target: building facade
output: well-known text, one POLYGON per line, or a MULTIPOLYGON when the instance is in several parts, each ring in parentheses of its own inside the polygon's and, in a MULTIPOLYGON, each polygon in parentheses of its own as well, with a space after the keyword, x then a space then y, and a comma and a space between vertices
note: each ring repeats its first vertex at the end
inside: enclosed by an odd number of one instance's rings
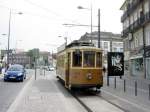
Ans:
POLYGON ((26 66, 30 64, 30 58, 27 54, 27 52, 20 52, 16 53, 11 53, 9 57, 9 62, 12 64, 22 64, 20 65, 26 66))
POLYGON ((121 18, 121 22, 123 23, 123 27, 122 36, 124 42, 125 66, 125 70, 128 72, 129 76, 133 76, 139 78, 143 78, 150 79, 150 69, 147 68, 150 66, 150 0, 126 0, 121 7, 121 10, 123 10, 123 14, 121 18))
MULTIPOLYGON (((100 46, 104 51, 103 50, 104 60, 104 64, 106 63, 107 65, 107 52, 123 52, 123 39, 121 38, 121 34, 115 34, 111 32, 100 32, 100 46)), ((98 32, 92 32, 92 34, 90 33, 86 33, 82 36, 81 37, 79 40, 83 41, 87 41, 89 42, 91 41, 97 48, 98 46, 98 32)))

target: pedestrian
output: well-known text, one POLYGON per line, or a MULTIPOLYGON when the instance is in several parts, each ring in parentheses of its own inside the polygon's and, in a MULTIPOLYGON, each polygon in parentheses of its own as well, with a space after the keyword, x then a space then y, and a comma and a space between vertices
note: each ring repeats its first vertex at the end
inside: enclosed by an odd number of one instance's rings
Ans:
POLYGON ((105 76, 106 69, 104 65, 103 67, 103 72, 105 76))

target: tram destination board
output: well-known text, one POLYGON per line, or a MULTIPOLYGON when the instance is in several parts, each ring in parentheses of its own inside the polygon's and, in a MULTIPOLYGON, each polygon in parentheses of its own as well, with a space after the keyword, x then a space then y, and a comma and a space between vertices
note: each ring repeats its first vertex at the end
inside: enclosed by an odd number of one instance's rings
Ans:
POLYGON ((109 59, 107 59, 108 65, 108 76, 120 76, 124 75, 124 54, 119 52, 108 52, 107 58, 109 59))

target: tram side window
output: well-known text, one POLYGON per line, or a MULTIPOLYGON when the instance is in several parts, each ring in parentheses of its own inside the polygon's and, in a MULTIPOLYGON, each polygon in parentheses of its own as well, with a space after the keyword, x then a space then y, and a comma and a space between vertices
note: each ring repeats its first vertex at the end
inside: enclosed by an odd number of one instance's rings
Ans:
POLYGON ((82 65, 82 52, 78 51, 80 52, 73 52, 73 66, 76 67, 81 67, 82 65))
POLYGON ((102 55, 99 51, 97 54, 96 52, 96 67, 102 67, 102 55))
POLYGON ((86 67, 95 67, 95 52, 93 51, 84 51, 84 59, 83 66, 86 67))

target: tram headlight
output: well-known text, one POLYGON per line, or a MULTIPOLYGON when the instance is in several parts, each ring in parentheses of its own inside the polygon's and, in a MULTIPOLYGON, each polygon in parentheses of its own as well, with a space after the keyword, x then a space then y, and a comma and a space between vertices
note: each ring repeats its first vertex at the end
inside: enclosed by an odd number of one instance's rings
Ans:
POLYGON ((87 74, 87 79, 90 80, 92 79, 92 74, 90 73, 87 74))

